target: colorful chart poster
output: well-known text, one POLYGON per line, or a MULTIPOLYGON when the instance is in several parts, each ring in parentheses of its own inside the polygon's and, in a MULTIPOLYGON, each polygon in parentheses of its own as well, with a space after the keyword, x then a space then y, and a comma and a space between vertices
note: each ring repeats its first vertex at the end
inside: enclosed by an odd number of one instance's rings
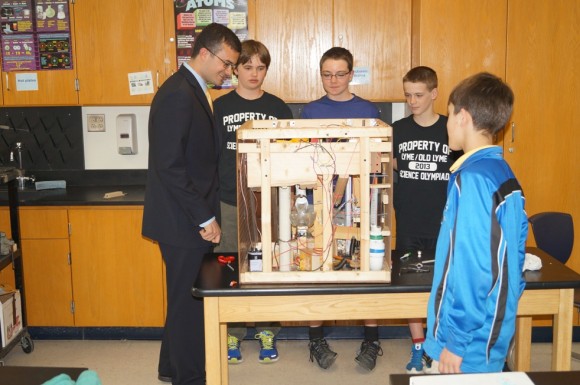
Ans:
POLYGON ((2 0, 0 3, 0 15, 1 35, 9 35, 17 33, 33 33, 33 19, 32 0, 2 0))
POLYGON ((34 70, 38 69, 37 60, 37 56, 34 37, 32 34, 22 34, 18 35, 2 35, 1 39, 2 43, 2 61, 3 71, 7 72, 11 71, 34 70))
POLYGON ((39 69, 45 70, 46 69, 71 69, 72 66, 70 34, 38 34, 38 41, 40 65, 39 69))
POLYGON ((66 32, 70 31, 70 22, 69 5, 67 0, 36 0, 35 14, 36 16, 36 32, 40 33, 45 32, 66 32))
MULTIPOLYGON (((231 29, 242 41, 247 39, 248 33, 248 24, 247 20, 248 8, 247 0, 175 0, 176 35, 177 53, 177 67, 190 59, 193 49, 195 38, 202 30, 206 26, 214 22, 222 24, 231 29)), ((222 88, 231 87, 231 82, 228 81, 222 88)))
POLYGON ((70 30, 70 12, 68 0, 0 0, 0 20, 1 24, 3 71, 39 70, 72 69, 72 48, 70 30))

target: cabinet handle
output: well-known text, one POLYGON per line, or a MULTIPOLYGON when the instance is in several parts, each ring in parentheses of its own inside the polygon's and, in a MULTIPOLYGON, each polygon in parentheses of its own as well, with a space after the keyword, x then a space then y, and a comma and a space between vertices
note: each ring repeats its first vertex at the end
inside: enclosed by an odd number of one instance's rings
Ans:
POLYGON ((161 88, 160 87, 159 82, 159 72, 157 69, 156 75, 156 79, 157 89, 161 88))
POLYGON ((5 74, 6 82, 6 90, 9 91, 10 91, 9 78, 8 73, 5 74))
POLYGON ((511 127, 512 128, 511 133, 511 142, 513 143, 515 140, 515 131, 516 125, 515 127, 515 122, 512 122, 511 127))

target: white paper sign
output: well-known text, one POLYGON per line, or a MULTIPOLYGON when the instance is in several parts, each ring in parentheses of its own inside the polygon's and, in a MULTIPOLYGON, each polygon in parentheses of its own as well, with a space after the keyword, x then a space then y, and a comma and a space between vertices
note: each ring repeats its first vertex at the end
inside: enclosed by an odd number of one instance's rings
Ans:
POLYGON ((147 71, 143 72, 130 73, 128 74, 130 94, 132 96, 137 95, 150 94, 154 93, 152 74, 151 71, 147 71))
POLYGON ((16 91, 38 91, 38 82, 37 73, 18 73, 15 75, 16 83, 16 91))
POLYGON ((368 67, 354 67, 354 75, 352 80, 349 85, 356 85, 369 84, 370 82, 370 75, 371 77, 370 68, 368 67))

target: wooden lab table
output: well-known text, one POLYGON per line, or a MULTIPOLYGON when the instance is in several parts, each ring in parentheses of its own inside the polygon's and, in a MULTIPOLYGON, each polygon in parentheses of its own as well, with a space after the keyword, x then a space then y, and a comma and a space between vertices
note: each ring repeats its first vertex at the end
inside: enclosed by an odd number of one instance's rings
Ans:
MULTIPOLYGON (((242 322, 337 320, 391 319, 426 318, 428 298, 433 277, 431 273, 399 273, 401 266, 398 253, 392 252, 393 270, 390 284, 295 284, 230 286, 230 281, 239 281, 237 267, 234 263, 233 270, 219 264, 215 255, 206 256, 197 281, 192 290, 193 295, 204 299, 207 385, 228 385, 227 340, 227 323, 242 322)), ((539 249, 529 247, 527 251, 539 256, 542 260, 543 268, 538 271, 525 272, 526 288, 519 303, 517 320, 515 370, 530 371, 532 316, 551 315, 553 319, 553 337, 552 370, 557 371, 570 370, 574 288, 580 287, 580 275, 539 249)), ((423 260, 433 257, 423 253, 423 260)), ((417 262, 412 259, 406 263, 417 262)))

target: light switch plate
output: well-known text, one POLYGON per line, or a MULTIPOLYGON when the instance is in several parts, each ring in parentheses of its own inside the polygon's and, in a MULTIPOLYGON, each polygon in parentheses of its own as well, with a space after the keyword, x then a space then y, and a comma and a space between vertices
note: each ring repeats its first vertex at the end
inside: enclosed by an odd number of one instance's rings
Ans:
POLYGON ((105 119, 105 115, 103 114, 87 114, 87 126, 88 132, 105 132, 106 130, 105 119))

